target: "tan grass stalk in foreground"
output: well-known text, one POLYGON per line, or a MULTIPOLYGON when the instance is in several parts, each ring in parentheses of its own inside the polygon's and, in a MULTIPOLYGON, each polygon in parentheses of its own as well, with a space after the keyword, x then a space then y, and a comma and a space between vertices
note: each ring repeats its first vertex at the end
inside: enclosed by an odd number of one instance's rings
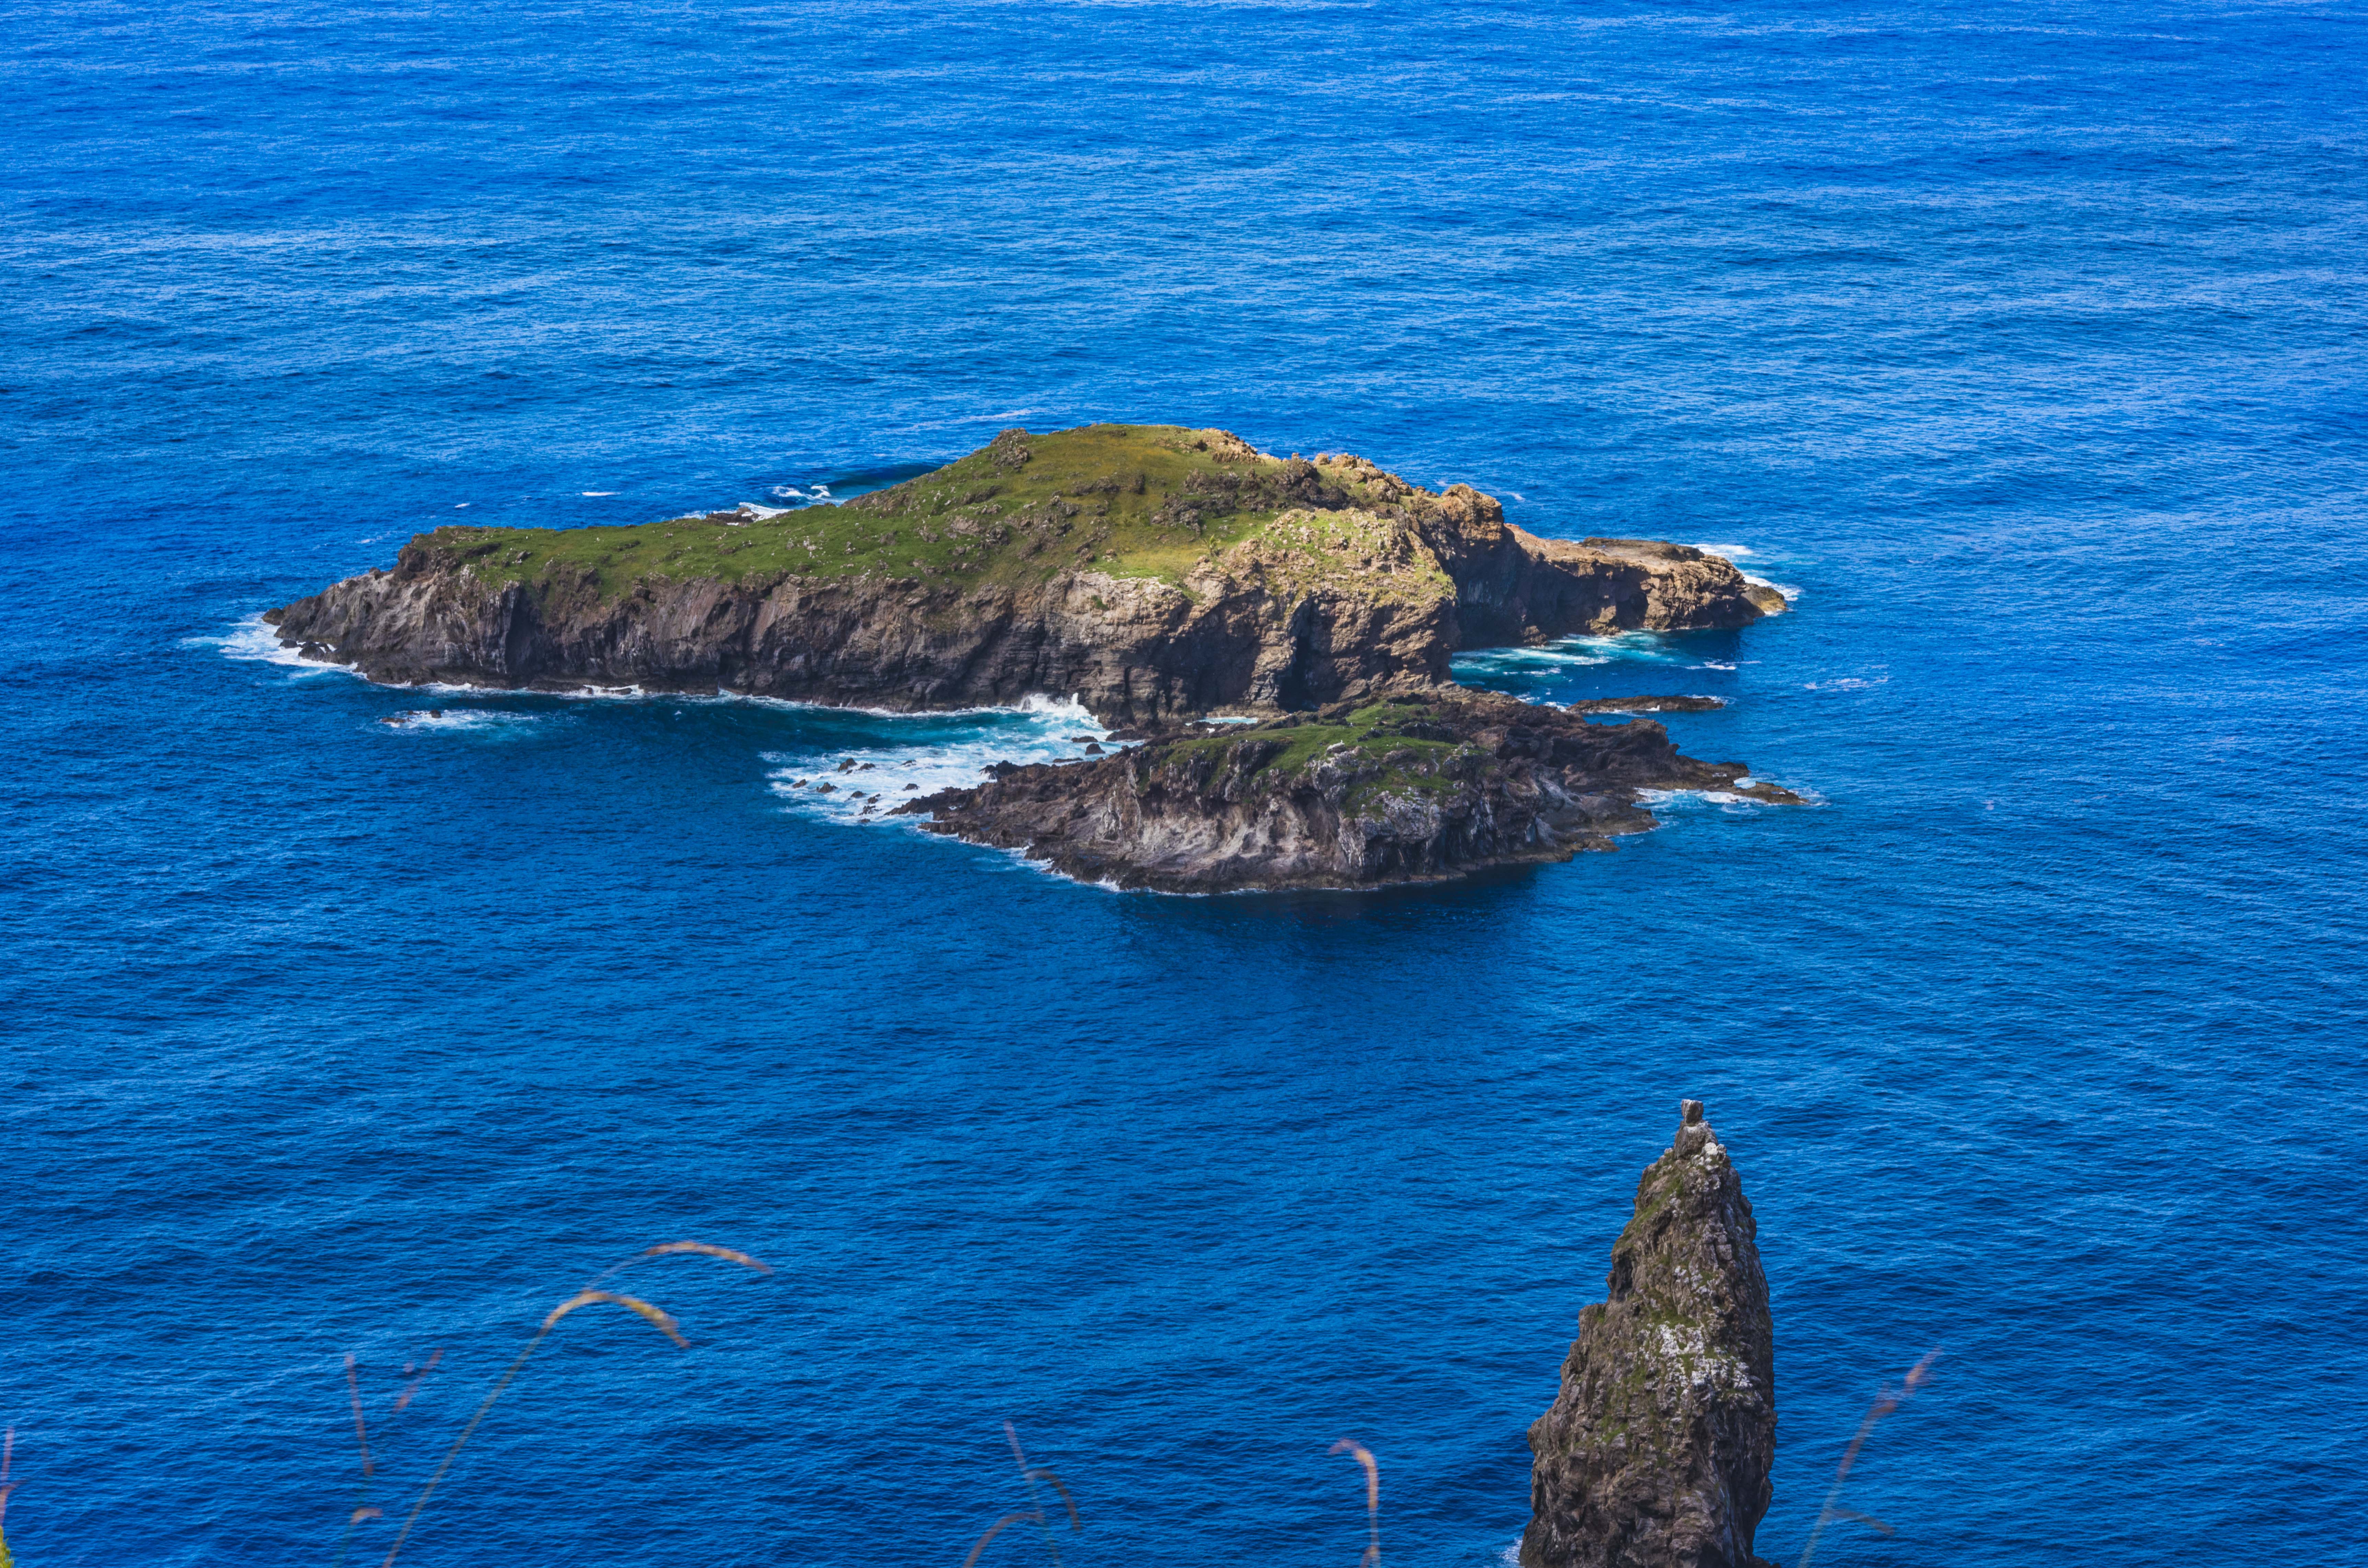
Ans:
MULTIPOLYGON (((661 1330, 677 1346, 689 1347, 674 1317, 642 1299, 587 1287, 553 1308, 479 1406, 427 1481, 382 1562, 381 1568, 390 1568, 434 1492, 489 1411, 544 1339, 567 1316, 583 1306, 613 1303, 633 1312, 661 1330)), ((691 1253, 718 1257, 768 1275, 772 1269, 746 1254, 703 1243, 684 1242, 659 1244, 610 1267, 594 1281, 605 1279, 639 1258, 671 1253, 691 1253)))
POLYGON ((440 1361, 443 1351, 440 1347, 432 1353, 427 1362, 414 1373, 414 1369, 407 1365, 404 1373, 409 1380, 398 1396, 392 1409, 391 1415, 399 1415, 411 1403, 422 1382, 434 1371, 440 1361))
POLYGON ((677 1254, 697 1254, 734 1262, 769 1276, 773 1269, 746 1253, 711 1244, 690 1241, 682 1241, 655 1245, 635 1256, 643 1257, 677 1254))
POLYGON ((986 1547, 1003 1528, 1015 1522, 1028 1520, 1042 1523, 1045 1517, 1041 1511, 1020 1511, 1004 1517, 996 1521, 982 1535, 964 1561, 963 1568, 973 1568, 986 1547))
POLYGON ((357 1525, 366 1518, 383 1517, 379 1510, 368 1505, 373 1470, 368 1441, 366 1423, 359 1395, 356 1358, 348 1352, 345 1358, 345 1368, 362 1466, 362 1483, 357 1496, 357 1506, 349 1516, 346 1530, 341 1536, 336 1561, 336 1568, 342 1568, 357 1525))
POLYGON ((366 1424, 359 1391, 356 1358, 348 1352, 345 1358, 345 1369, 348 1382, 351 1404, 365 1483, 373 1475, 373 1466, 368 1441, 366 1424))
POLYGON ((1870 1407, 1839 1463, 1837 1473, 1796 1568, 1810 1568, 1817 1544, 1827 1524, 1835 1517, 1850 1517, 1869 1524, 1886 1536, 1895 1533, 1889 1526, 1854 1511, 1837 1508, 1838 1498, 1860 1452, 1877 1422, 1896 1410, 1930 1377, 1931 1366, 1941 1352, 1938 1348, 1927 1353, 1906 1375, 1899 1390, 1884 1389, 1870 1407))
MULTIPOLYGON (((349 1354, 346 1358, 349 1391, 364 1468, 362 1483, 338 1547, 334 1568, 341 1568, 349 1550, 355 1528, 367 1519, 383 1518, 383 1511, 370 1503, 373 1468, 359 1392, 356 1358, 349 1354)), ((389 1430, 412 1402, 424 1380, 441 1363, 442 1348, 434 1351, 425 1365, 406 1364, 402 1374, 408 1380, 393 1404, 386 1419, 389 1430)))
POLYGON ((1369 1568, 1379 1563, 1381 1556, 1378 1540, 1378 1506, 1379 1484, 1377 1462, 1369 1449, 1346 1438, 1337 1441, 1327 1452, 1331 1454, 1350 1453, 1365 1471, 1367 1483, 1369 1523, 1369 1545, 1360 1558, 1360 1568, 1369 1568))
POLYGON ((1004 1424, 1006 1434, 1031 1502, 1036 1507, 1036 1516, 1056 1568, 1061 1561, 1055 1539, 1044 1516, 1035 1483, 1040 1479, 1049 1480, 1059 1493, 1067 1507, 1073 1534, 1082 1528, 1074 1501, 1055 1473, 1047 1467, 1030 1467, 1019 1445, 1013 1424, 1007 1420, 1004 1424))
POLYGON ((8 1476, 13 1466, 14 1427, 7 1427, 5 1442, 0 1442, 0 1568, 11 1568, 13 1559, 5 1540, 5 1517, 8 1497, 15 1488, 8 1476))

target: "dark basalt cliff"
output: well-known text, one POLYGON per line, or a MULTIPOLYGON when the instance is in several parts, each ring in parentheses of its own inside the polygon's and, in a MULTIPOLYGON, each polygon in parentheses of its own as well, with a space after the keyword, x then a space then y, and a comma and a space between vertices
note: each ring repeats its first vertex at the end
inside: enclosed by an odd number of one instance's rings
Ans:
POLYGON ((1434 494, 1352 456, 1275 459, 1221 431, 1107 426, 1040 435, 1016 430, 949 466, 835 507, 744 508, 637 527, 565 530, 445 528, 412 540, 392 571, 373 570, 268 614, 283 642, 379 681, 563 690, 599 687, 753 695, 902 710, 1008 703, 1032 694, 1076 696, 1105 721, 1144 722, 1224 708, 1285 711, 1427 687, 1445 681, 1453 651, 1588 631, 1736 627, 1782 607, 1724 560, 1686 547, 1628 540, 1543 540, 1506 524, 1497 501, 1460 484, 1434 494))
POLYGON ((1742 764, 1701 762, 1679 755, 1659 722, 1589 723, 1586 709, 1680 710, 1718 706, 1707 698, 1664 698, 1544 708, 1497 694, 1452 688, 1365 704, 1341 703, 1253 727, 1190 725, 1155 733, 1126 752, 1077 763, 1000 767, 985 784, 916 800, 902 811, 931 813, 930 830, 1022 852, 1079 880, 1178 892, 1291 888, 1349 888, 1451 878, 1487 866, 1557 861, 1656 824, 1638 795, 1649 788, 1721 790, 1771 803, 1798 801, 1780 787, 1746 782, 1742 764))
POLYGON ((1769 1504, 1776 1428, 1771 1321, 1751 1210, 1727 1153, 1703 1120, 1701 1102, 1687 1100, 1673 1146, 1643 1174, 1631 1220, 1613 1249, 1607 1301, 1586 1307, 1553 1404, 1531 1427, 1533 1517, 1520 1544, 1521 1568, 1770 1568, 1752 1551, 1754 1532, 1769 1504))

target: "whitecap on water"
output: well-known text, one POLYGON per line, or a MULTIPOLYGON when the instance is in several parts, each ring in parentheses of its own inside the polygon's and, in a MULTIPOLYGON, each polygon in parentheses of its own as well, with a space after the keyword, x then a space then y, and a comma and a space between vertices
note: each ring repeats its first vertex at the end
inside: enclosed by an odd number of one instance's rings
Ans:
POLYGON ((1758 559, 1761 552, 1749 546, 1715 542, 1698 542, 1691 547, 1725 559, 1736 564, 1748 584, 1773 589, 1790 604, 1798 600, 1803 591, 1798 586, 1782 584, 1743 569, 1740 563, 1747 559, 1758 559))
POLYGON ((387 730, 408 734, 478 733, 489 736, 519 733, 536 724, 539 715, 483 708, 439 708, 406 710, 381 717, 377 722, 387 730))
POLYGON ((1632 631, 1609 634, 1581 634, 1531 647, 1486 649, 1455 654, 1451 670, 1457 681, 1481 685, 1493 679, 1552 676, 1566 671, 1618 664, 1666 665, 1693 667, 1656 632, 1632 631))
POLYGON ((1636 801, 1648 809, 1658 810, 1680 809, 1695 805, 1717 805, 1735 812, 1766 806, 1771 803, 1724 790, 1670 790, 1639 789, 1636 801))
POLYGON ((303 658, 295 648, 280 643, 276 631, 257 614, 240 622, 225 633, 194 636, 182 640, 182 646, 217 649, 225 658, 242 662, 274 664, 305 676, 327 673, 353 673, 345 666, 303 658))
POLYGON ((880 714, 843 709, 822 710, 845 719, 864 721, 857 733, 834 745, 774 750, 764 754, 769 788, 799 813, 841 823, 877 822, 902 803, 939 790, 978 784, 997 760, 1021 764, 1082 759, 1087 744, 1106 743, 1109 733, 1076 700, 1030 696, 1015 708, 920 714, 880 714))

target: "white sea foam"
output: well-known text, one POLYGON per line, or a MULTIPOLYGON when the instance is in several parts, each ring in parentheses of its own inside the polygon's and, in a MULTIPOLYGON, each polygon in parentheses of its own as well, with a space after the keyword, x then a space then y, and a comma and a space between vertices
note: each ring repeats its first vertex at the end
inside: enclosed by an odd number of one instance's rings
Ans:
POLYGON ((1725 790, 1664 790, 1640 789, 1637 792, 1637 802, 1650 809, 1682 809, 1695 805, 1716 805, 1733 812, 1742 812, 1767 806, 1769 802, 1725 790))
MULTIPOLYGON (((1745 560, 1759 558, 1761 552, 1752 547, 1721 542, 1698 542, 1691 547, 1738 563, 1745 560)), ((1790 604, 1801 597, 1802 588, 1783 584, 1748 571, 1743 571, 1744 579, 1751 585, 1770 588, 1777 592, 1790 604)))
POLYGON ((1564 671, 1617 664, 1669 665, 1694 668, 1657 632, 1630 631, 1606 635, 1588 634, 1567 637, 1536 647, 1485 649, 1457 654, 1452 661, 1453 674, 1462 680, 1510 676, 1550 676, 1564 671))
POLYGON ((519 733, 533 727, 539 721, 540 715, 484 708, 447 708, 432 710, 414 710, 386 716, 378 722, 389 732, 408 734, 473 733, 493 735, 519 733))
POLYGON ((1804 683, 1804 690, 1852 691, 1870 689, 1888 683, 1888 676, 1870 677, 1842 677, 1804 683))
POLYGON ((256 615, 240 621, 227 632, 182 639, 182 646, 215 648, 226 658, 237 661, 276 665, 305 676, 331 673, 354 674, 347 666, 303 658, 296 648, 280 643, 276 630, 256 615))
MULTIPOLYGON (((1022 764, 1079 759, 1087 755, 1084 743, 1106 741, 1108 733, 1076 699, 1030 697, 1016 708, 952 713, 861 715, 886 721, 864 726, 866 733, 840 744, 766 752, 768 786, 794 812, 840 823, 879 822, 901 803, 939 790, 977 784, 997 760, 1022 764)), ((834 713, 853 716, 852 710, 829 710, 834 713)))

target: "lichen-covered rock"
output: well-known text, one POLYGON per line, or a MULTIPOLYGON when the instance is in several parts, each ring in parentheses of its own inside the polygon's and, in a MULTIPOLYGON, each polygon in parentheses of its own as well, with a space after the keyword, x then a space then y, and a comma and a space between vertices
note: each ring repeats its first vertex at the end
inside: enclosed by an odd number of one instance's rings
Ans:
POLYGON ((1599 631, 1738 628, 1782 606, 1725 560, 1682 546, 1619 540, 1545 541, 1508 525, 1497 500, 1460 484, 1434 494, 1353 456, 1276 459, 1222 431, 1105 426, 1037 435, 1010 429, 967 459, 837 506, 741 508, 623 528, 511 528, 450 526, 413 539, 395 561, 267 614, 284 643, 381 681, 561 690, 624 686, 905 710, 1012 703, 1030 695, 1074 696, 1111 722, 1151 722, 1219 709, 1289 711, 1440 685, 1455 650, 1599 631))
POLYGON ((1554 1403, 1531 1427, 1533 1517, 1520 1544, 1522 1568, 1763 1568, 1752 1551, 1754 1532, 1769 1504, 1776 1429, 1771 1324, 1752 1212, 1727 1152, 1703 1119, 1701 1102, 1687 1100, 1674 1143, 1642 1176, 1632 1219, 1614 1246, 1606 1302, 1585 1307, 1554 1403))
POLYGON ((1782 787, 1747 780, 1744 764, 1703 762, 1679 754, 1662 725, 1644 718, 1611 724, 1588 722, 1588 710, 1680 710, 1717 706, 1712 699, 1677 696, 1540 707, 1500 694, 1450 688, 1366 703, 1342 702, 1251 727, 1190 725, 1145 735, 1133 751, 1078 762, 1001 767, 983 784, 931 795, 899 809, 930 815, 929 830, 1022 852, 1081 881, 1178 892, 1296 888, 1347 888, 1450 879, 1486 867, 1559 861, 1656 824, 1642 791, 1693 789, 1775 804, 1799 800, 1782 787))

